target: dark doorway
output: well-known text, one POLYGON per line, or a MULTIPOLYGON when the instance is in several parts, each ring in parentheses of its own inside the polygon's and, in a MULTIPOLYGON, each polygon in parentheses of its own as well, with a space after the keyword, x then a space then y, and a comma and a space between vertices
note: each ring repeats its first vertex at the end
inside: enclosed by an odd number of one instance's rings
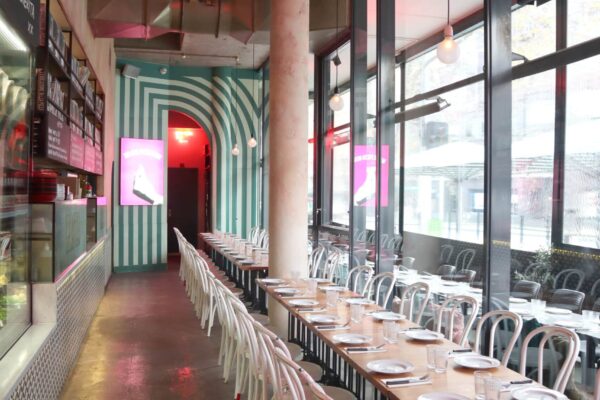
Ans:
POLYGON ((168 168, 168 211, 167 215, 168 223, 168 253, 178 252, 178 245, 176 237, 173 230, 173 226, 179 229, 186 239, 195 246, 197 245, 198 223, 198 169, 194 168, 168 168))

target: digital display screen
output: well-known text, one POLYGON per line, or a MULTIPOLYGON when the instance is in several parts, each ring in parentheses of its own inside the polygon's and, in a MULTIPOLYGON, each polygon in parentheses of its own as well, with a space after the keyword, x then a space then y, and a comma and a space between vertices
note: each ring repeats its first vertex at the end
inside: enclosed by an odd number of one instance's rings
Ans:
POLYGON ((128 138, 121 138, 120 167, 120 205, 159 205, 164 203, 164 144, 163 140, 155 140, 128 138))

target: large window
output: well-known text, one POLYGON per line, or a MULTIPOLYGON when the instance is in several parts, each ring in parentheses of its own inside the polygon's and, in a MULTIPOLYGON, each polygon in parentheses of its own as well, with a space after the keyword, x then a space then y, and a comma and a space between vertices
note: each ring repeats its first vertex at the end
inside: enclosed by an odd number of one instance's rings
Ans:
POLYGON ((600 248, 600 109, 598 105, 598 96, 600 92, 600 55, 568 66, 567 73, 566 141, 565 154, 564 216, 563 239, 565 243, 575 245, 596 248, 600 248))
POLYGON ((350 144, 347 143, 339 145, 333 145, 332 193, 332 222, 345 225, 349 225, 349 207, 350 179, 350 144))

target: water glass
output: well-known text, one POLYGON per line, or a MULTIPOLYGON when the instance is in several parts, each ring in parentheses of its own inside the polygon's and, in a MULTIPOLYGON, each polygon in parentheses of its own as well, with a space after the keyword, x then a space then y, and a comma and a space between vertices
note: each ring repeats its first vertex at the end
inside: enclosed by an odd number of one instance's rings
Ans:
POLYGON ((334 290, 328 290, 326 293, 326 302, 328 307, 333 308, 337 308, 337 305, 339 297, 339 292, 334 290))
POLYGON ((477 400, 482 400, 486 399, 485 394, 485 380, 492 377, 491 373, 486 371, 475 371, 474 375, 475 391, 477 400))
POLYGON ((383 323, 383 330, 384 340, 385 340, 390 343, 396 343, 398 340, 398 326, 396 322, 397 321, 384 320, 383 323))
POLYGON ((430 371, 435 369, 435 349, 439 346, 437 345, 428 345, 426 346, 427 358, 427 367, 430 371))
POLYGON ((245 247, 245 255, 248 257, 252 257, 252 255, 253 247, 251 243, 247 243, 245 247))
POLYGON ((307 281, 307 294, 312 297, 316 296, 318 284, 318 281, 315 279, 309 278, 307 281))
POLYGON ((499 379, 493 377, 489 377, 484 380, 485 388, 485 400, 500 400, 500 393, 503 387, 503 382, 499 379))
POLYGON ((364 306, 361 304, 351 304, 350 307, 351 321, 355 323, 359 323, 361 321, 364 310, 364 306))
POLYGON ((442 347, 438 347, 434 349, 435 369, 435 373, 445 373, 447 369, 448 363, 449 353, 448 349, 442 347))

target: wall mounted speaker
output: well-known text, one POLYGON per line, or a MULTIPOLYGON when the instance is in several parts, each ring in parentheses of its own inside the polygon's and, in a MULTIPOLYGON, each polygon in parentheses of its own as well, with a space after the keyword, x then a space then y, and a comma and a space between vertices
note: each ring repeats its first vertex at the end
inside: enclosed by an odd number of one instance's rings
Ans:
POLYGON ((129 64, 125 64, 122 69, 122 75, 125 77, 134 79, 138 77, 140 73, 140 68, 129 64))

